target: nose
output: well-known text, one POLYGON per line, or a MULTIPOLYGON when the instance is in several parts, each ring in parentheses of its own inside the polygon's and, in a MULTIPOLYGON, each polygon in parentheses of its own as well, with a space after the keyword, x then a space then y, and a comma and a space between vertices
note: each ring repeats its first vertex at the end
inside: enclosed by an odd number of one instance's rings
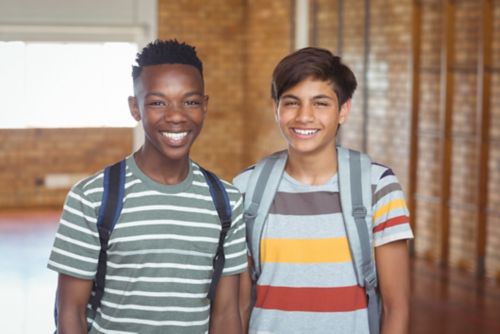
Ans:
POLYGON ((164 117, 165 121, 170 122, 177 123, 183 121, 185 117, 182 106, 177 103, 170 103, 166 109, 164 113, 164 117))
POLYGON ((297 121, 302 122, 308 122, 313 120, 314 118, 314 111, 311 105, 307 104, 301 105, 297 112, 296 119, 297 121))

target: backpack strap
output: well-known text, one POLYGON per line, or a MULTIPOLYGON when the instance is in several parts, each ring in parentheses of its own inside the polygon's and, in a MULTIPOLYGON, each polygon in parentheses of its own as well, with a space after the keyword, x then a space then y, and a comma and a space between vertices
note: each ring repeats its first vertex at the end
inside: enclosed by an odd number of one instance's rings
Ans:
POLYGON ((259 246, 265 221, 282 177, 287 159, 287 151, 280 151, 269 156, 258 162, 255 166, 250 176, 246 187, 245 198, 245 206, 244 219, 246 224, 247 234, 247 241, 253 258, 252 279, 255 283, 260 273, 260 248, 259 246))
POLYGON ((377 291, 378 282, 375 264, 372 253, 372 221, 371 206, 372 201, 371 178, 370 174, 371 168, 371 162, 368 156, 359 152, 346 149, 341 147, 337 147, 339 167, 339 190, 344 221, 356 273, 357 280, 359 285, 365 288, 368 302, 368 311, 370 334, 378 334, 380 330, 380 312, 379 297, 377 291))
POLYGON ((200 166, 200 170, 201 170, 209 187, 210 193, 221 223, 221 232, 220 232, 218 244, 215 256, 213 260, 213 272, 212 279, 207 297, 209 300, 213 301, 215 296, 217 285, 223 271, 225 261, 224 246, 224 242, 232 221, 231 217, 232 215, 232 210, 226 190, 220 179, 216 175, 200 166))
POLYGON ((103 188, 104 188, 102 200, 97 220, 97 226, 101 248, 99 254, 96 276, 94 282, 94 293, 89 300, 94 313, 100 305, 104 290, 107 260, 107 252, 109 239, 114 227, 120 216, 122 208, 125 189, 125 171, 126 161, 125 159, 110 166, 106 167, 104 171, 103 188))

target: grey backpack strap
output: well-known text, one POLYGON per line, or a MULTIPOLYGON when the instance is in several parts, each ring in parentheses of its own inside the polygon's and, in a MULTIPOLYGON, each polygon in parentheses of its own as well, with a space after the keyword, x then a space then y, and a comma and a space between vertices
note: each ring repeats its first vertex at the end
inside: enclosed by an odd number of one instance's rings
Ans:
POLYGON ((247 229, 247 240, 253 260, 254 264, 252 272, 252 278, 255 282, 260 272, 260 240, 266 218, 283 174, 287 158, 287 151, 281 151, 267 157, 257 163, 247 183, 245 195, 245 210, 244 217, 247 229))
POLYGON ((372 217, 371 210, 372 200, 371 179, 370 174, 371 166, 371 162, 368 156, 359 152, 338 147, 339 175, 340 195, 344 221, 346 229, 357 278, 358 284, 365 288, 368 302, 368 311, 370 334, 378 334, 380 331, 380 309, 376 268, 372 252, 372 217))

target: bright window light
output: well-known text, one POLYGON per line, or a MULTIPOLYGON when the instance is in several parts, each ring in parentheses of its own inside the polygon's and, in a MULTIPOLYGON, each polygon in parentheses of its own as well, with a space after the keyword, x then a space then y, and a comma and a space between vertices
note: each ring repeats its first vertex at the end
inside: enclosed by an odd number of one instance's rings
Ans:
POLYGON ((0 116, 0 128, 27 128, 40 127, 44 128, 77 127, 132 127, 136 125, 128 110, 127 97, 133 94, 132 86, 131 69, 137 50, 137 45, 132 43, 62 43, 0 42, 0 93, 1 97, 0 116))

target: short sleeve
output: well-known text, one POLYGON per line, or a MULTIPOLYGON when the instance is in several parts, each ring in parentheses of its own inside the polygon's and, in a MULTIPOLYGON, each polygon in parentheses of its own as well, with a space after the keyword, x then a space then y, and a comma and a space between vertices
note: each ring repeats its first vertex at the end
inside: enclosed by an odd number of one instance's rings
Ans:
POLYGON ((227 235, 224 245, 225 259, 225 263, 223 271, 223 276, 235 275, 245 271, 247 268, 246 229, 243 217, 243 202, 242 195, 233 187, 228 191, 231 199, 232 213, 232 223, 227 235))
POLYGON ((97 219, 96 214, 96 208, 100 203, 95 203, 90 200, 82 188, 83 181, 71 188, 66 198, 53 246, 48 263, 48 268, 57 272, 78 278, 91 280, 95 277, 100 247, 99 238, 96 223, 97 219))
POLYGON ((397 240, 412 239, 413 235, 410 225, 409 213, 407 207, 403 192, 398 180, 391 169, 378 165, 372 168, 372 172, 376 177, 376 184, 373 196, 373 226, 374 246, 380 246, 397 240))

